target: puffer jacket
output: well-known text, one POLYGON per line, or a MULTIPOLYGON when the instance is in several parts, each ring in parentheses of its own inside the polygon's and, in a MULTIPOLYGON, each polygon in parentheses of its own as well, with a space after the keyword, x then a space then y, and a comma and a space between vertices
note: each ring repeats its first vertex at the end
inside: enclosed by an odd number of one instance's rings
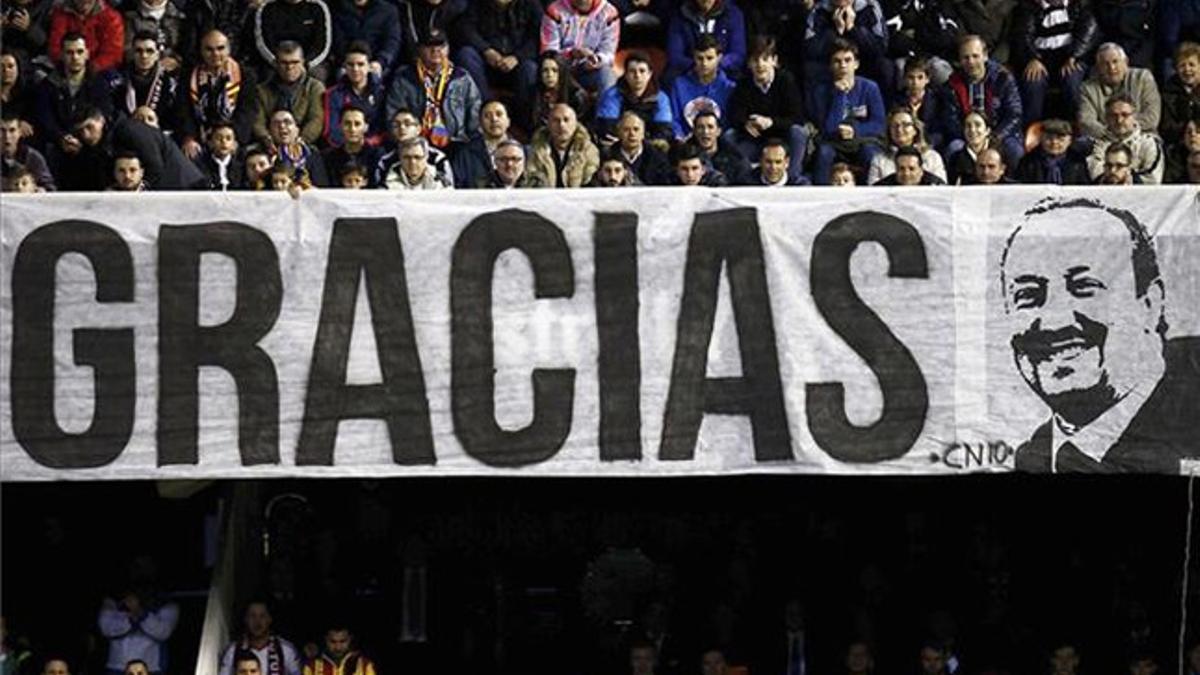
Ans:
POLYGON ((582 47, 595 53, 604 67, 612 67, 620 37, 621 18, 617 9, 606 0, 594 0, 588 12, 580 13, 575 10, 570 0, 556 0, 545 9, 541 25, 540 52, 555 51, 574 64, 579 59, 577 50, 582 47))
POLYGON ((103 0, 97 0, 91 11, 86 15, 78 15, 68 0, 52 9, 50 16, 50 28, 47 45, 48 55, 57 64, 61 58, 61 42, 64 35, 75 31, 83 35, 90 55, 89 64, 93 71, 100 72, 120 65, 123 61, 124 47, 124 23, 120 14, 103 0))

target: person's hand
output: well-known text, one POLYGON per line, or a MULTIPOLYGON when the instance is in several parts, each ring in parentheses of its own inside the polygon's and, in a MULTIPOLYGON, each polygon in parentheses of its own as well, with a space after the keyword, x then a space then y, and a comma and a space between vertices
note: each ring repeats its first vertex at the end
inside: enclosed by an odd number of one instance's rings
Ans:
POLYGON ((20 136, 23 138, 31 138, 34 134, 34 129, 32 125, 28 122, 24 120, 19 121, 20 136))
POLYGON ((1024 70, 1024 79, 1029 82, 1041 81, 1047 77, 1048 73, 1047 69, 1041 61, 1037 59, 1031 59, 1024 70))
POLYGON ((76 154, 82 149, 82 144, 79 139, 70 134, 65 134, 60 140, 60 147, 64 153, 71 155, 76 154))
POLYGON ((293 182, 287 189, 287 193, 294 199, 298 200, 304 189, 300 186, 293 182))
POLYGON ((588 70, 594 71, 599 70, 602 64, 599 56, 593 53, 584 62, 584 67, 588 70))
POLYGON ((8 22, 8 25, 20 31, 26 31, 30 25, 30 17, 28 11, 22 8, 23 9, 18 9, 13 12, 8 22))
POLYGON ((499 69, 503 72, 506 73, 512 72, 518 65, 519 61, 517 57, 512 55, 503 57, 501 61, 499 69))
POLYGON ((764 132, 772 128, 774 123, 772 117, 756 115, 754 117, 758 126, 760 131, 764 132))
POLYGON ((383 72, 383 67, 380 61, 371 61, 369 65, 370 72, 378 76, 382 76, 383 72))
POLYGON ((488 66, 495 69, 498 69, 503 56, 496 50, 492 48, 488 48, 483 51, 483 56, 488 66))
POLYGON ((173 72, 179 69, 181 65, 179 60, 176 56, 170 55, 161 57, 160 62, 164 71, 169 72, 173 72))
POLYGON ((124 609, 135 621, 141 619, 145 612, 140 597, 135 593, 127 593, 122 599, 121 604, 124 609))
POLYGON ((856 14, 852 6, 848 5, 843 8, 843 20, 846 30, 850 30, 854 28, 856 14))
POLYGON ((1082 66, 1073 58, 1068 58, 1064 63, 1060 70, 1061 75, 1064 77, 1068 77, 1082 70, 1082 66))
POLYGON ((855 136, 855 131, 852 125, 845 124, 840 124, 837 128, 839 140, 852 140, 855 136))
POLYGON ((632 0, 632 6, 636 9, 643 9, 647 7, 651 4, 651 0, 632 0))
POLYGON ((834 10, 832 17, 836 33, 842 33, 846 30, 845 17, 842 7, 834 10))
POLYGON ((760 131, 757 125, 754 123, 753 118, 748 119, 744 126, 745 131, 753 138, 758 138, 760 134, 760 131))
POLYGON ((200 155, 202 149, 200 144, 195 139, 188 138, 182 143, 181 148, 184 153, 189 159, 194 160, 200 155))

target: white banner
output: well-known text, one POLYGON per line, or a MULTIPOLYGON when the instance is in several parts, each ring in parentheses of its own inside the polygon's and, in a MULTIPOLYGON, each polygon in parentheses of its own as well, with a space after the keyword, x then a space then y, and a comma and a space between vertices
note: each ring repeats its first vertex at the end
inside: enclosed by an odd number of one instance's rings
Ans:
POLYGON ((1200 456, 1200 340, 1200 250, 1197 192, 1187 188, 1062 189, 1032 186, 994 189, 598 190, 404 194, 314 190, 296 201, 277 193, 4 196, 0 358, 0 472, 4 480, 417 475, 690 475, 734 473, 953 473, 1010 470, 1180 472, 1200 456))

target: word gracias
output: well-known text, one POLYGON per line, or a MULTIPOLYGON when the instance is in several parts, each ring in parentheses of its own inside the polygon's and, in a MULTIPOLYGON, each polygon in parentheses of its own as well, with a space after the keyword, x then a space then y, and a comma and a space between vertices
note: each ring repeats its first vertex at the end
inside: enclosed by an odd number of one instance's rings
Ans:
MULTIPOLYGON (((283 298, 279 254, 268 235, 243 223, 161 226, 157 243, 158 309, 157 457, 159 465, 198 464, 199 368, 224 368, 237 384, 239 455, 244 466, 279 463, 279 385, 274 361, 258 344, 276 323, 283 298), (222 324, 200 326, 200 259, 206 252, 226 255, 236 263, 236 303, 231 316, 222 324)), ((427 465, 436 463, 423 371, 417 348, 397 222, 391 218, 344 218, 333 223, 323 293, 295 459, 296 465, 332 465, 339 422, 350 419, 378 419, 386 422, 396 465, 427 465), (346 380, 355 307, 361 283, 365 281, 382 379, 376 384, 349 384, 346 380)), ((750 418, 756 462, 794 460, 779 371, 774 328, 756 212, 743 208, 696 214, 690 233, 674 357, 658 455, 661 460, 691 460, 704 414, 741 415, 750 418), (721 269, 726 267, 742 362, 740 377, 706 377, 721 269)), ((90 428, 76 434, 64 431, 54 416, 54 351, 56 262, 69 252, 87 257, 95 273, 97 303, 131 303, 134 298, 134 266, 128 245, 116 230, 93 221, 65 220, 43 225, 22 241, 12 268, 11 414, 15 439, 36 462, 56 469, 108 465, 124 451, 134 428, 136 375, 133 328, 76 328, 72 334, 75 362, 94 371, 94 412, 90 428)), ((453 431, 466 452, 486 465, 512 467, 546 462, 562 447, 571 429, 576 370, 567 368, 532 370, 533 420, 527 427, 503 430, 495 420, 492 270, 500 253, 514 248, 529 258, 537 298, 571 298, 576 283, 571 254, 561 229, 539 214, 511 209, 479 215, 462 231, 453 248, 450 272, 453 431)), ((882 392, 883 409, 877 421, 860 427, 847 420, 842 382, 807 383, 806 412, 809 431, 824 453, 846 462, 878 462, 900 457, 911 448, 925 424, 928 405, 926 382, 911 353, 857 294, 850 277, 850 255, 861 242, 875 242, 887 250, 891 277, 928 278, 922 238, 909 223, 890 215, 861 211, 840 216, 821 229, 811 250, 811 293, 821 316, 874 372, 882 392)), ((642 458, 636 214, 597 213, 594 220, 595 304, 599 351, 599 460, 608 462, 642 458)))

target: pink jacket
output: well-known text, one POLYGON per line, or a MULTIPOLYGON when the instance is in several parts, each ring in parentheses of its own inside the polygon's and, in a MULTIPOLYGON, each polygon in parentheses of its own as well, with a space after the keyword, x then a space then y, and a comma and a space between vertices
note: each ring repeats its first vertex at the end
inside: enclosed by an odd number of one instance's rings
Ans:
POLYGON ((570 62, 579 60, 576 50, 582 46, 596 53, 604 66, 612 67, 620 35, 620 16, 618 10, 606 0, 592 0, 591 8, 585 13, 578 13, 570 0, 555 0, 545 11, 541 24, 540 51, 554 50, 560 53, 570 62))

